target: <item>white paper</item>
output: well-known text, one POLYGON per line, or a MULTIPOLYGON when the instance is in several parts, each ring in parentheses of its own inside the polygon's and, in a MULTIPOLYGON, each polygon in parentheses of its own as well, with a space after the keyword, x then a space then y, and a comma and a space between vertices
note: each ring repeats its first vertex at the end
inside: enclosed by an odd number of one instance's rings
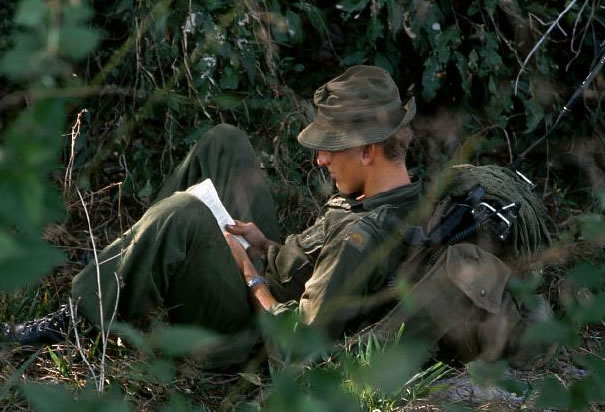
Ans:
MULTIPOLYGON (((219 197, 215 187, 210 179, 206 179, 200 183, 190 187, 185 191, 193 195, 203 202, 212 212, 221 230, 226 232, 225 225, 235 225, 234 221, 222 203, 219 197)), ((243 236, 235 236, 246 250, 250 245, 243 236)))

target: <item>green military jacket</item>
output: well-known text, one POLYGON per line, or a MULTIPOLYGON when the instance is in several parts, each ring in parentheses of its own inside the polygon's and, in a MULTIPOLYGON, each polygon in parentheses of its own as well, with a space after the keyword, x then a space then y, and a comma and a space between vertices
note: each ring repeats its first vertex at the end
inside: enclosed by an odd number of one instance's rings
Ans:
POLYGON ((387 280, 395 271, 408 248, 403 241, 404 219, 417 204, 420 196, 421 184, 417 181, 410 184, 360 200, 348 199, 338 195, 331 198, 324 207, 322 214, 311 227, 299 234, 289 236, 283 246, 272 246, 268 249, 266 276, 269 282, 271 291, 279 303, 272 308, 274 314, 289 310, 299 310, 305 323, 320 327, 328 332, 331 337, 339 337, 346 330, 355 328, 372 314, 373 308, 368 303, 369 297, 384 287, 387 280))

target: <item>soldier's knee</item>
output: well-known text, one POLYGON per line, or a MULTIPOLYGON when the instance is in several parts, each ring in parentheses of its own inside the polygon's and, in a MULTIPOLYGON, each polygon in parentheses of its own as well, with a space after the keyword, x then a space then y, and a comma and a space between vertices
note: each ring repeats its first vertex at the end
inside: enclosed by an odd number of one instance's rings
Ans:
POLYGON ((210 143, 214 144, 225 145, 228 147, 233 147, 242 142, 248 142, 247 134, 239 128, 230 124, 222 123, 213 127, 205 133, 203 139, 205 139, 210 143))
POLYGON ((175 192, 175 193, 159 202, 150 209, 151 215, 157 219, 177 220, 182 227, 196 223, 201 220, 214 219, 211 212, 206 205, 197 198, 189 193, 185 192, 175 192))

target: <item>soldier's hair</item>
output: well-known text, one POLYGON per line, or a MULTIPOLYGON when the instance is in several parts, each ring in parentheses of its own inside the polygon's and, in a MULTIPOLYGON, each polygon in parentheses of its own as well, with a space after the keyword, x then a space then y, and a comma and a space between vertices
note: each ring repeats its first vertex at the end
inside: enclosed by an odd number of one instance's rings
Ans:
POLYGON ((400 162, 404 163, 409 145, 413 138, 413 132, 410 126, 404 126, 394 132, 391 136, 381 143, 386 158, 391 161, 400 162))

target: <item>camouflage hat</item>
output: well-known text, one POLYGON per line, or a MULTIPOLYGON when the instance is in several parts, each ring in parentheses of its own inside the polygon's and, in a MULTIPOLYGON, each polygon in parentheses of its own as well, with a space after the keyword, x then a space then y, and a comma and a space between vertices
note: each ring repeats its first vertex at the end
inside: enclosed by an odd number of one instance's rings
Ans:
POLYGON ((314 95, 314 102, 317 108, 314 121, 298 135, 298 140, 301 145, 312 149, 328 151, 338 151, 350 148, 384 141, 398 129, 408 124, 415 115, 415 102, 412 97, 403 108, 397 86, 386 70, 378 67, 361 65, 349 68, 341 75, 318 88, 314 95))

